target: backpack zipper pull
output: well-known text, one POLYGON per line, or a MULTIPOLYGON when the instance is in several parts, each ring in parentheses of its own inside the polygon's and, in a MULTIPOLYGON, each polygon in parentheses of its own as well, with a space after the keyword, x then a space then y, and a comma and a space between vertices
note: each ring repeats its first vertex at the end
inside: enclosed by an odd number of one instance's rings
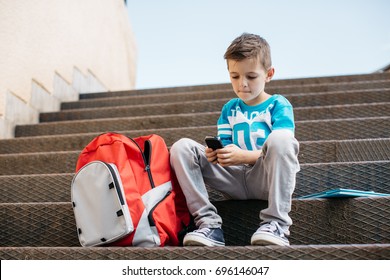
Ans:
POLYGON ((146 165, 144 171, 147 172, 151 186, 152 189, 155 188, 154 182, 151 171, 150 166, 151 165, 146 165))

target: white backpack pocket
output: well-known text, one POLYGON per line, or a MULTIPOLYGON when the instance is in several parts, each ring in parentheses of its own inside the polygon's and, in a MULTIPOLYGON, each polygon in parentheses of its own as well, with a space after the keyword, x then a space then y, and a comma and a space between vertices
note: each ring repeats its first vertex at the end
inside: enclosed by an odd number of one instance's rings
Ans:
POLYGON ((142 199, 145 207, 136 230, 134 235, 133 244, 134 246, 147 247, 151 247, 160 246, 161 244, 160 238, 155 224, 154 223, 152 216, 154 210, 167 196, 171 194, 172 188, 171 180, 162 185, 154 188, 150 190, 142 196, 142 199))
POLYGON ((80 244, 83 246, 95 246, 107 244, 122 238, 134 231, 134 228, 127 204, 120 176, 115 164, 106 163, 101 161, 92 161, 80 169, 73 178, 71 186, 71 192, 73 207, 80 244))

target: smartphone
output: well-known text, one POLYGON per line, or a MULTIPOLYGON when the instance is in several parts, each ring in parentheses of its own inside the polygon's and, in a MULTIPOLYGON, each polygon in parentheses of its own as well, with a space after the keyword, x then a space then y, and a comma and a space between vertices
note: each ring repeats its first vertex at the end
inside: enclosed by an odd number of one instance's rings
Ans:
POLYGON ((224 147, 219 137, 211 136, 207 136, 206 135, 205 140, 207 147, 208 147, 214 150, 218 149, 222 149, 224 147))

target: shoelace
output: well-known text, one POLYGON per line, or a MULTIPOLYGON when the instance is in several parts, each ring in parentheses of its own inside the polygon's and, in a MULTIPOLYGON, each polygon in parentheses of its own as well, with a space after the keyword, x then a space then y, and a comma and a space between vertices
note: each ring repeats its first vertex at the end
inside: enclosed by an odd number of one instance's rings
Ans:
POLYGON ((267 231, 272 233, 273 232, 276 230, 279 230, 277 231, 283 234, 283 231, 282 231, 277 223, 273 221, 272 221, 269 223, 264 224, 258 229, 262 231, 267 231))
POLYGON ((200 228, 202 229, 198 229, 193 232, 195 232, 200 233, 206 235, 211 231, 209 228, 200 228))

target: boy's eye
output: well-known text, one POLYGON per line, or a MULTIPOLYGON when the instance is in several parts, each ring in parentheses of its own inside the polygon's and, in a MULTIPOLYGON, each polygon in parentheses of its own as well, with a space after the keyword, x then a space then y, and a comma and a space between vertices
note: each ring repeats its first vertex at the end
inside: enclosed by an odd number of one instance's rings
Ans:
POLYGON ((256 76, 248 76, 247 78, 251 80, 256 79, 258 77, 256 76))
POLYGON ((232 79, 238 79, 240 77, 238 76, 231 76, 232 79))

